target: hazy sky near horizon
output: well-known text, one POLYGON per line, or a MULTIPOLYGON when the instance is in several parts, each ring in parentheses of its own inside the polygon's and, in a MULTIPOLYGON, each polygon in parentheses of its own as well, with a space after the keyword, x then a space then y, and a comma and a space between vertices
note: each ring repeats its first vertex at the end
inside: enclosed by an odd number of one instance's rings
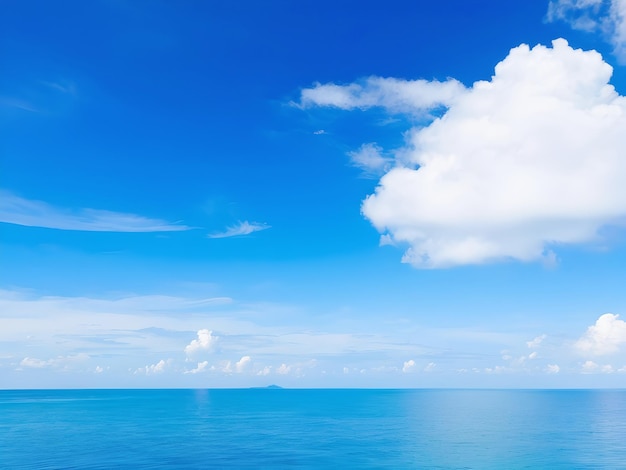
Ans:
POLYGON ((0 7, 0 126, 0 388, 129 387, 228 387, 276 385, 301 387, 625 387, 626 378, 626 0, 478 1, 189 1, 183 2, 111 0, 50 2, 9 0, 0 7))

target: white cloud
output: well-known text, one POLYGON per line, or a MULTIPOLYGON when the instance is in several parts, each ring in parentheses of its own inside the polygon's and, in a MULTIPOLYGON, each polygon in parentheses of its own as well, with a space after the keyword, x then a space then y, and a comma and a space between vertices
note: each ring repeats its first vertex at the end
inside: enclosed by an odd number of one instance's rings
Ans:
POLYGON ((545 377, 551 365, 559 364, 560 371, 579 371, 583 362, 590 358, 601 364, 612 363, 615 371, 624 365, 623 357, 616 355, 609 361, 599 361, 593 355, 579 356, 573 353, 573 345, 586 328, 573 337, 561 331, 547 331, 547 340, 529 330, 510 332, 485 331, 473 328, 426 328, 409 321, 395 322, 393 317, 365 327, 356 323, 325 323, 323 333, 308 329, 302 332, 302 325, 280 327, 262 310, 246 305, 242 319, 236 303, 225 310, 205 309, 206 302, 176 297, 142 296, 114 300, 52 297, 27 297, 25 292, 0 291, 0 370, 29 369, 30 373, 21 373, 22 377, 68 367, 92 381, 100 366, 108 379, 117 380, 116 385, 132 386, 132 373, 136 371, 136 377, 182 377, 189 379, 210 375, 215 386, 228 386, 247 377, 278 377, 307 378, 320 377, 326 369, 328 380, 338 379, 346 365, 346 378, 360 376, 365 368, 373 386, 386 380, 398 385, 415 373, 428 381, 425 372, 441 376, 452 374, 457 370, 518 374, 529 377, 545 377), (92 358, 86 363, 54 363, 60 353, 66 358, 81 351, 88 351, 92 358), (407 344, 405 336, 394 336, 398 331, 398 324, 401 330, 414 332, 415 341, 407 344), (202 309, 190 311, 188 305, 198 304, 202 309), (128 365, 128 357, 134 357, 137 362, 128 365), (209 317, 213 331, 205 328, 209 317), (529 348, 527 343, 540 344, 537 348, 529 348), (351 328, 352 334, 337 333, 351 328), (119 375, 130 367, 130 374, 119 375), (214 331, 222 332, 218 341, 214 331), (158 366, 162 357, 165 363, 158 366))
POLYGON ((451 79, 444 82, 421 80, 406 81, 393 78, 369 77, 361 82, 344 85, 316 83, 313 88, 302 89, 299 105, 304 108, 315 106, 328 106, 348 110, 357 108, 364 109, 375 107, 383 107, 391 112, 419 114, 442 105, 450 105, 465 89, 461 82, 451 79))
POLYGON ((560 372, 560 368, 559 365, 555 364, 548 364, 545 369, 546 372, 550 374, 556 374, 560 372))
POLYGON ((372 350, 398 355, 398 360, 406 354, 422 354, 422 348, 415 347, 415 353, 408 352, 403 340, 394 337, 394 332, 346 333, 343 326, 327 325, 332 331, 302 330, 302 325, 278 325, 279 319, 286 315, 299 315, 299 307, 262 302, 242 304, 230 298, 200 298, 159 295, 142 295, 104 298, 41 296, 31 291, 0 290, 0 355, 9 354, 19 358, 30 357, 46 359, 61 351, 65 354, 87 351, 95 356, 101 356, 98 366, 113 366, 118 371, 129 354, 145 357, 137 366, 153 362, 151 358, 182 357, 190 368, 199 361, 209 360, 211 364, 219 365, 220 360, 247 355, 260 359, 261 364, 272 364, 276 357, 293 358, 294 368, 308 369, 305 359, 316 355, 335 356, 358 354, 371 354, 372 350), (222 345, 222 335, 232 339, 222 345), (206 327, 209 316, 212 333, 206 327), (198 336, 197 331, 208 330, 198 336), (209 349, 202 349, 203 343, 209 349))
POLYGON ((206 329, 202 329, 197 331, 197 337, 199 338, 193 340, 186 346, 184 350, 187 356, 193 356, 200 352, 204 352, 209 351, 214 347, 216 342, 218 341, 219 337, 213 335, 213 331, 206 329))
POLYGON ((35 368, 42 368, 47 367, 51 365, 51 362, 48 360, 42 360, 35 358, 26 357, 20 362, 20 366, 24 367, 35 368))
MULTIPOLYGON (((291 375, 295 377, 304 377, 308 371, 317 367, 318 363, 317 359, 311 359, 307 360, 289 364, 285 363, 281 363, 279 367, 274 367, 274 372, 279 375, 291 375)), ((260 372, 256 375, 265 375, 269 374, 273 367, 266 367, 260 372)), ((320 374, 324 374, 325 372, 320 371, 320 374)))
POLYGON ((197 367, 193 369, 185 371, 184 373, 187 374, 194 374, 202 372, 206 370, 208 366, 208 361, 202 361, 204 362, 199 362, 197 363, 197 367))
POLYGON ((488 374, 499 374, 504 373, 509 371, 508 367, 498 365, 492 368, 489 367, 484 369, 484 372, 488 374))
POLYGON ((390 169, 393 161, 393 159, 382 154, 382 148, 373 143, 363 144, 357 151, 348 153, 353 165, 363 170, 364 175, 379 176, 390 169))
POLYGON ((575 343, 575 347, 582 353, 588 353, 596 356, 611 354, 619 351, 620 345, 626 342, 626 322, 619 320, 619 315, 609 313, 599 316, 594 325, 589 326, 585 334, 575 343))
POLYGON ((614 47, 614 53, 621 62, 626 62, 626 0, 551 0, 548 7, 547 21, 563 21, 569 24, 574 29, 592 32, 601 32, 614 47))
POLYGON ((600 365, 590 360, 583 363, 581 368, 581 372, 585 374, 598 373, 602 373, 609 374, 614 372, 614 368, 609 364, 604 365, 600 365))
POLYGON ((247 370, 250 366, 252 361, 250 356, 242 356, 240 360, 235 363, 235 369, 237 373, 241 373, 247 370))
POLYGON ((164 372, 167 365, 167 362, 164 360, 160 360, 157 364, 147 365, 144 367, 136 369, 135 374, 141 374, 150 375, 159 374, 164 372))
POLYGON ((547 335, 543 334, 542 335, 535 337, 533 340, 526 342, 528 348, 533 349, 535 349, 539 347, 542 342, 546 339, 547 335))
POLYGON ((584 363, 583 362, 582 369, 581 367, 583 373, 591 373, 595 372, 598 368, 600 366, 594 362, 590 360, 589 360, 584 363))
POLYGON ((219 369, 214 366, 211 367, 211 370, 221 370, 222 372, 230 374, 234 372, 241 373, 249 369, 252 361, 250 356, 244 356, 234 364, 230 361, 224 361, 219 369))
POLYGON ((90 356, 84 353, 80 353, 78 354, 64 356, 43 360, 36 358, 26 357, 20 361, 19 366, 29 368, 60 368, 67 369, 76 364, 85 362, 90 359, 90 356))
POLYGON ((425 128, 415 128, 409 134, 403 156, 410 164, 398 165, 383 176, 375 193, 363 201, 362 212, 380 232, 394 243, 409 245, 402 261, 424 268, 438 268, 513 259, 524 261, 538 260, 549 254, 549 245, 586 243, 596 240, 602 226, 622 223, 626 217, 626 160, 623 150, 626 146, 626 100, 608 83, 613 70, 596 51, 573 50, 564 39, 558 39, 551 48, 539 45, 531 49, 525 45, 517 47, 497 66, 491 81, 476 82, 469 91, 457 97, 445 114, 425 128))
POLYGON ((548 5, 547 20, 551 22, 556 21, 563 21, 568 23, 575 29, 587 31, 594 31, 600 26, 597 18, 606 0, 551 0, 548 5))
POLYGON ((164 360, 160 360, 157 364, 146 366, 146 373, 161 373, 165 370, 166 363, 164 360))
POLYGON ((236 224, 236 225, 229 227, 223 232, 216 233, 207 235, 209 236, 207 237, 216 239, 247 235, 255 232, 265 230, 271 228, 271 226, 254 222, 243 221, 236 224))
POLYGON ((614 52, 622 63, 626 62, 626 0, 613 0, 611 7, 610 20, 613 26, 612 38, 612 43, 614 46, 614 52))
POLYGON ((404 373, 407 373, 412 371, 415 369, 416 365, 415 361, 412 359, 409 360, 404 362, 402 369, 403 374, 404 373))
POLYGON ((184 225, 170 223, 162 220, 147 218, 139 215, 94 209, 81 209, 75 210, 55 207, 42 201, 24 199, 7 191, 0 191, 0 222, 24 226, 76 231, 117 232, 160 232, 188 230, 192 228, 184 225))

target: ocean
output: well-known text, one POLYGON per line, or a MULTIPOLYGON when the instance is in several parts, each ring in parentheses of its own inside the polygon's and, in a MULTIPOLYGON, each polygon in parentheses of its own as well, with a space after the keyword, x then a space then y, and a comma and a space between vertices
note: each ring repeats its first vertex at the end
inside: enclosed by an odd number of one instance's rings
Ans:
POLYGON ((0 469, 125 469, 284 468, 495 469, 626 469, 626 390, 400 390, 342 389, 235 389, 177 390, 60 390, 0 391, 0 469))

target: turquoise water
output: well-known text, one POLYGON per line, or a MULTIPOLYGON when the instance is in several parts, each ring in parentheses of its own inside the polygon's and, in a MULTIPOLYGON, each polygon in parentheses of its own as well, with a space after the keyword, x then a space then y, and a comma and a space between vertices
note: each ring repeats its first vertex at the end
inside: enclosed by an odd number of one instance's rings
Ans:
POLYGON ((301 390, 239 389, 235 390, 80 390, 58 391, 0 391, 0 468, 4 469, 227 468, 362 468, 477 469, 626 469, 626 391, 418 390, 301 390))

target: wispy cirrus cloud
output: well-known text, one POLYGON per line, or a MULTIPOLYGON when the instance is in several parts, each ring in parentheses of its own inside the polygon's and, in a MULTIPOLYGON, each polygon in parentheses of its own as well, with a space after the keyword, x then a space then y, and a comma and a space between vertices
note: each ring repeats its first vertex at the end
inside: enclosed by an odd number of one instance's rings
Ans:
POLYGON ((235 225, 228 227, 225 231, 209 234, 208 237, 214 239, 248 235, 254 232, 265 230, 271 228, 269 225, 260 223, 244 221, 243 222, 239 222, 235 225))
POLYGON ((68 369, 74 365, 86 362, 90 359, 89 355, 82 353, 66 356, 57 356, 57 357, 44 360, 31 357, 26 357, 20 361, 19 366, 23 368, 34 368, 38 369, 47 368, 59 368, 68 369))
POLYGON ((59 80, 55 81, 42 81, 41 83, 47 87, 63 94, 67 94, 75 96, 77 95, 77 89, 76 84, 70 81, 64 80, 59 80))
POLYGON ((606 13, 605 8, 611 1, 599 0, 551 0, 548 5, 548 9, 546 17, 547 21, 563 21, 568 23, 572 28, 585 31, 593 31, 599 27, 598 18, 606 13))
POLYGON ((22 77, 15 83, 6 85, 4 90, 4 94, 0 95, 0 108, 11 109, 16 109, 33 113, 56 113, 66 109, 67 106, 79 98, 78 88, 75 82, 61 78, 54 80, 46 80, 30 81, 22 77))
POLYGON ((614 48, 614 53, 621 63, 626 63, 626 0, 550 0, 547 15, 547 21, 563 21, 567 23, 574 29, 590 32, 600 32, 614 48))
POLYGON ((0 96, 0 108, 13 108, 28 112, 37 113, 41 111, 38 108, 28 101, 23 99, 11 96, 0 96))
POLYGON ((158 219, 154 219, 134 214, 86 208, 72 209, 56 207, 43 201, 25 199, 7 191, 0 191, 0 222, 24 226, 76 231, 111 232, 162 232, 190 230, 192 227, 176 223, 172 223, 158 219))

